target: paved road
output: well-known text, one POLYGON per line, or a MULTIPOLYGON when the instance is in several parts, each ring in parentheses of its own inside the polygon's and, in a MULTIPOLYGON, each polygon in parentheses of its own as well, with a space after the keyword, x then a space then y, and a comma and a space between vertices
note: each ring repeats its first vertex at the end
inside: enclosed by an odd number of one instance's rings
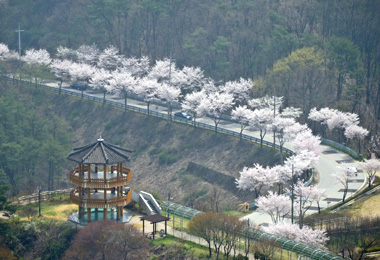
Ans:
MULTIPOLYGON (((320 203, 321 209, 331 206, 341 201, 343 196, 343 185, 337 182, 331 175, 332 173, 337 172, 337 168, 340 164, 345 163, 358 168, 358 174, 351 181, 347 198, 353 195, 358 191, 363 188, 366 183, 366 176, 359 168, 356 161, 346 154, 338 150, 321 144, 322 153, 318 162, 315 166, 316 171, 318 172, 319 182, 317 185, 320 189, 325 189, 326 198, 320 203)), ((271 222, 269 215, 255 212, 242 218, 243 219, 248 219, 256 224, 263 224, 271 222)), ((240 124, 222 120, 220 123, 218 128, 222 128, 240 133, 240 124)), ((146 103, 136 100, 128 99, 128 105, 134 106, 142 108, 146 108, 146 103)), ((166 114, 167 110, 165 106, 151 105, 150 108, 151 110, 166 114)), ((107 95, 105 99, 124 104, 124 99, 114 95, 107 95)), ((196 119, 198 121, 213 126, 214 124, 212 120, 206 117, 201 117, 196 119)), ((87 95, 103 98, 103 94, 90 90, 83 92, 87 95)), ((260 138, 258 131, 253 131, 245 130, 244 134, 260 138)), ((264 139, 269 142, 273 141, 273 134, 268 131, 264 139)), ((317 212, 317 205, 313 205, 312 210, 311 208, 306 214, 311 214, 317 212)), ((81 93, 79 90, 70 89, 68 85, 63 84, 63 88, 77 93, 81 93)), ((58 84, 55 82, 45 84, 48 86, 58 88, 58 84)), ((284 143, 284 148, 292 149, 291 143, 284 143)))

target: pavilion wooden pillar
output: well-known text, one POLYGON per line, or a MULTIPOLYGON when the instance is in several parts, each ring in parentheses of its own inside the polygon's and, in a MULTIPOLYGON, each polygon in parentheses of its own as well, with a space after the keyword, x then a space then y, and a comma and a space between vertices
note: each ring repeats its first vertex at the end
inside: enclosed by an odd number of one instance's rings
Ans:
MULTIPOLYGON (((107 189, 105 186, 104 193, 104 206, 105 204, 104 208, 103 215, 104 220, 107 220, 107 189)), ((104 180, 106 186, 107 178, 107 166, 108 165, 104 164, 104 180)))
MULTIPOLYGON (((118 182, 117 191, 117 201, 119 201, 120 197, 120 193, 122 193, 122 187, 119 182, 120 182, 120 178, 122 175, 122 163, 118 163, 117 166, 117 178, 118 182)), ((117 209, 117 220, 120 220, 123 213, 123 206, 118 206, 117 209)))
MULTIPOLYGON (((87 209, 87 221, 90 222, 91 220, 91 209, 89 206, 87 209)), ((89 184, 91 180, 91 166, 92 165, 88 164, 88 180, 89 184)), ((91 188, 87 188, 87 196, 88 200, 87 205, 88 205, 91 198, 90 189, 91 188)))

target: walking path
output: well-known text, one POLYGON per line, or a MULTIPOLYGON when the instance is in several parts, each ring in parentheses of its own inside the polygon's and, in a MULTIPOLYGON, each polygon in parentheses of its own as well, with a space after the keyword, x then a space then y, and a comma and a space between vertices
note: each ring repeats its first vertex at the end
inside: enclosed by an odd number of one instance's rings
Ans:
MULTIPOLYGON (((343 196, 343 185, 336 180, 331 174, 338 171, 338 166, 344 163, 357 168, 358 172, 357 176, 353 177, 350 181, 347 197, 348 198, 363 188, 366 183, 366 175, 358 166, 356 161, 346 154, 329 146, 321 145, 322 152, 319 161, 314 167, 318 174, 318 182, 317 187, 325 190, 325 197, 320 203, 321 209, 333 206, 335 204, 341 201, 343 196)), ((256 224, 263 224, 271 222, 269 215, 255 212, 242 218, 244 219, 248 219, 256 224)), ((218 129, 224 129, 236 132, 238 135, 240 132, 240 124, 225 120, 221 120, 218 129)), ((146 109, 146 103, 138 100, 128 99, 128 105, 144 109, 146 109)), ((108 94, 105 99, 118 103, 124 107, 124 99, 117 96, 108 94)), ((163 106, 151 104, 151 110, 166 115, 167 113, 167 108, 163 106)), ((84 94, 91 97, 95 97, 99 99, 103 99, 103 94, 90 90, 86 90, 84 94)), ((197 121, 214 127, 214 124, 212 120, 206 117, 199 117, 197 121)), ((258 131, 253 131, 245 130, 244 134, 258 138, 260 138, 258 131)), ((62 88, 68 91, 80 94, 80 91, 69 88, 69 85, 64 83, 62 88)), ((273 134, 268 131, 264 139, 270 143, 273 139, 273 134)), ((46 83, 47 86, 58 89, 58 82, 52 82, 50 83, 46 83)), ((311 214, 317 211, 317 205, 313 205, 313 207, 308 210, 307 214, 311 214)), ((290 142, 285 142, 284 147, 292 150, 292 146, 290 142)), ((173 113, 177 112, 173 109, 173 113)))

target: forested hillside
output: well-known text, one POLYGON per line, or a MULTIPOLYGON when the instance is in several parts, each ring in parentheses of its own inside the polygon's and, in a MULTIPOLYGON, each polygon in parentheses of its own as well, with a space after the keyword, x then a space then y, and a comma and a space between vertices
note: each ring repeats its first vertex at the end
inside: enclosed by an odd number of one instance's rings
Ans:
POLYGON ((380 0, 290 0, 286 1, 270 0, 234 0, 200 1, 172 0, 156 1, 148 0, 138 1, 134 0, 124 1, 115 0, 39 1, 2 0, 0 4, 0 42, 7 43, 13 50, 18 48, 17 35, 14 31, 20 21, 23 48, 45 48, 54 53, 59 45, 76 48, 83 44, 96 43, 101 49, 112 44, 123 54, 140 57, 145 54, 153 61, 172 55, 177 65, 200 66, 206 74, 217 80, 236 79, 242 77, 255 79, 254 95, 259 96, 266 93, 285 96, 285 104, 301 107, 306 113, 314 106, 320 107, 328 105, 339 109, 358 113, 362 118, 367 117, 367 128, 373 132, 378 130, 372 119, 379 118, 380 74, 379 66, 380 54, 380 0))
POLYGON ((208 209, 211 196, 218 195, 219 203, 223 206, 232 206, 246 198, 247 193, 238 190, 235 186, 235 180, 244 166, 259 163, 263 165, 275 165, 279 159, 279 154, 271 148, 261 148, 257 145, 231 137, 153 117, 123 110, 112 106, 58 94, 57 92, 32 85, 15 84, 1 79, 0 84, 0 174, 0 184, 11 184, 14 194, 34 190, 39 186, 46 190, 68 187, 68 174, 74 164, 66 159, 72 148, 95 142, 100 135, 107 141, 132 150, 133 152, 129 166, 134 170, 131 186, 134 190, 145 190, 166 198, 168 192, 175 196, 177 201, 190 205, 208 209))

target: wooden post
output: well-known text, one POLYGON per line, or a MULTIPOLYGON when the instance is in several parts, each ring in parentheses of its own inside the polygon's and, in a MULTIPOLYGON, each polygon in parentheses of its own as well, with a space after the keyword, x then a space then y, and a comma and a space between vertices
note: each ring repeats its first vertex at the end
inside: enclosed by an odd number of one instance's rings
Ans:
MULTIPOLYGON (((107 202, 107 188, 104 188, 104 206, 105 204, 103 214, 104 220, 107 220, 107 204, 106 206, 107 202)), ((107 174, 107 166, 108 165, 104 164, 104 181, 106 184, 107 177, 106 172, 107 174)))
POLYGON ((143 237, 145 234, 145 226, 144 219, 142 219, 143 223, 143 237))
POLYGON ((91 208, 87 208, 87 221, 90 222, 91 222, 91 208))

